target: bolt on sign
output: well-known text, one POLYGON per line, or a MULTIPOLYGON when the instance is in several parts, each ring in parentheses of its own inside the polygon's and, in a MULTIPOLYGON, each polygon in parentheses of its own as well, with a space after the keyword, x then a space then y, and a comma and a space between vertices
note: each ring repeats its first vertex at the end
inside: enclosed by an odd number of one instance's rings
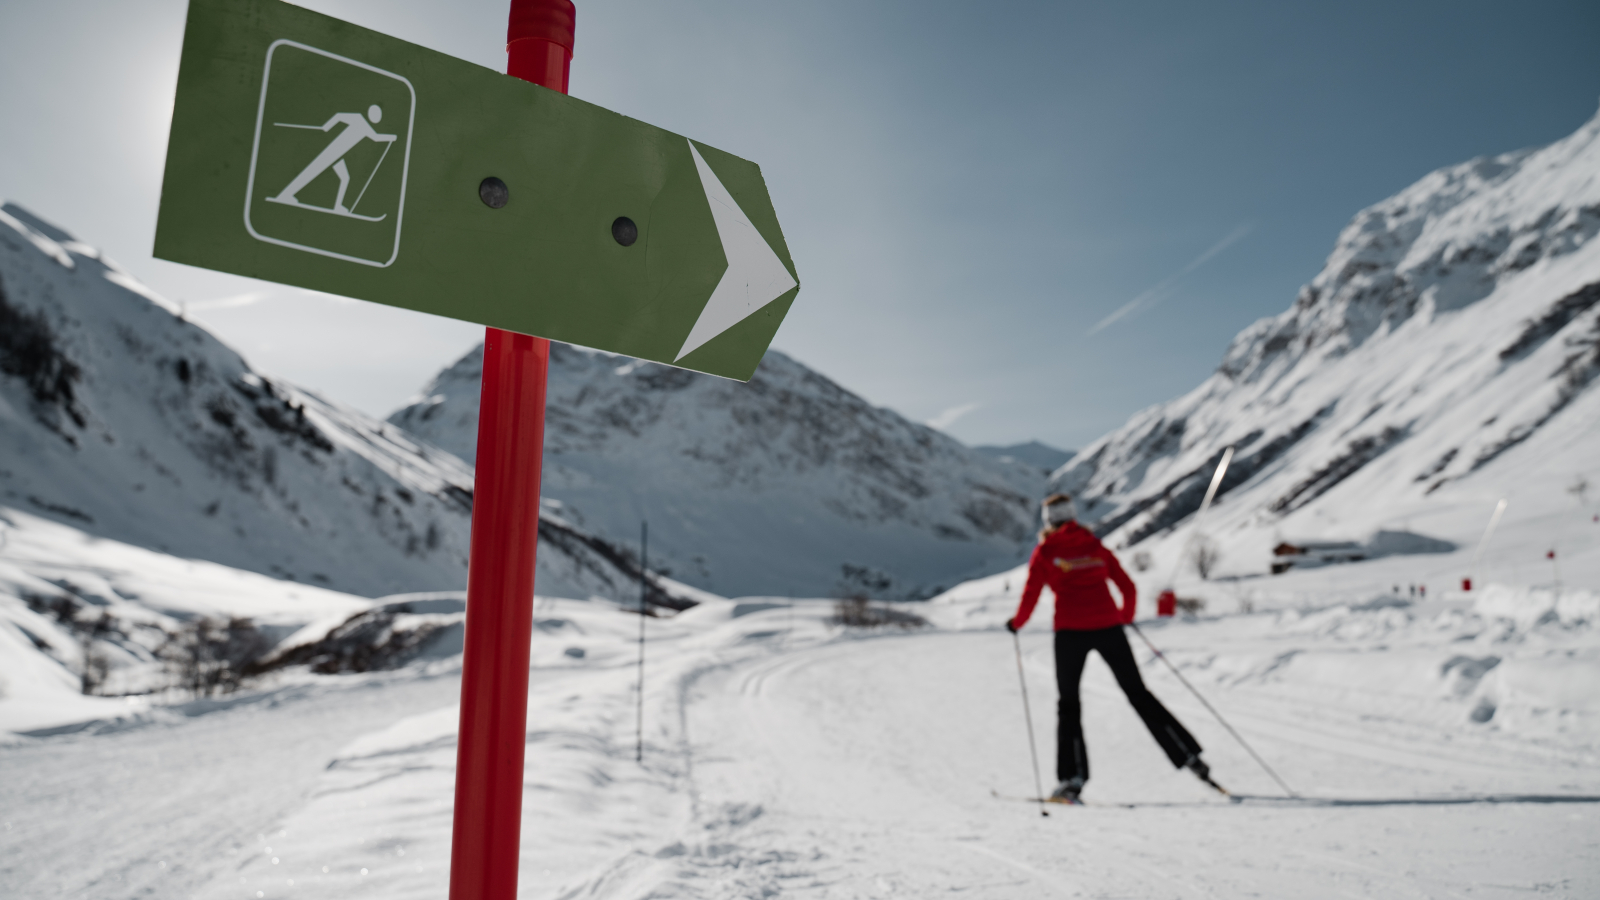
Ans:
POLYGON ((800 287, 759 166, 730 154, 533 84, 276 0, 190 0, 156 234, 155 255, 163 259, 450 317, 746 381, 752 375, 800 287))

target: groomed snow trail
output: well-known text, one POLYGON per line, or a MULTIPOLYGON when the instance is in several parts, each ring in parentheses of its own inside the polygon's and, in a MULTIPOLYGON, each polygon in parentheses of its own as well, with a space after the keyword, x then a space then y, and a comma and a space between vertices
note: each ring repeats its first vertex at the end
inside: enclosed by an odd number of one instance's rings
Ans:
MULTIPOLYGON (((1600 891, 1599 805, 1522 799, 1596 784, 1573 754, 1486 741, 1451 741, 1424 725, 1376 715, 1343 715, 1336 704, 1305 705, 1269 691, 1228 695, 1223 705, 1306 794, 1374 801, 1371 805, 1331 807, 1229 803, 1169 766, 1096 659, 1085 678, 1086 722, 1093 768, 1087 807, 1056 810, 1045 820, 1028 804, 996 800, 990 792, 1027 796, 1031 781, 1010 641, 1003 632, 930 634, 835 643, 713 673, 695 683, 688 708, 695 818, 703 839, 656 853, 648 866, 592 895, 609 897, 922 897, 951 892, 965 896, 1308 897, 1592 896, 1600 891), (1465 796, 1494 796, 1510 802, 1442 805, 1465 796)), ((1146 679, 1205 744, 1220 778, 1251 793, 1271 794, 1271 783, 1174 681, 1146 665, 1146 679)), ((1029 635, 1026 655, 1038 722, 1054 727, 1049 637, 1029 635)), ((1047 760, 1055 742, 1041 738, 1047 760)))
MULTIPOLYGON (((636 618, 606 603, 540 599, 535 626, 525 774, 520 896, 542 900, 960 897, 1425 897, 1600 896, 1600 635, 1590 620, 1549 618, 1521 625, 1462 602, 1338 604, 1141 626, 1307 800, 1277 802, 1271 781, 1139 643, 1134 647, 1147 683, 1202 741, 1219 780, 1253 799, 1233 805, 1166 761, 1095 656, 1084 674, 1085 721, 1093 774, 1082 808, 1053 808, 1048 819, 1020 798, 1033 790, 1010 636, 996 628, 1016 599, 978 584, 965 594, 914 606, 937 627, 903 634, 840 631, 830 601, 716 601, 649 624, 644 766, 634 762, 636 618)), ((189 897, 222 900, 435 900, 446 896, 456 732, 455 681, 412 669, 366 679, 338 679, 275 694, 277 709, 264 702, 128 731, 37 739, 0 749, 0 896, 189 897)), ((1021 636, 1043 761, 1052 765, 1055 693, 1049 633, 1031 628, 1021 636)))
POLYGON ((241 860, 273 822, 304 803, 316 788, 335 752, 353 738, 424 710, 452 705, 459 699, 459 672, 428 676, 412 672, 324 679, 163 711, 144 721, 83 729, 80 733, 27 740, 0 748, 0 895, 13 898, 74 898, 185 897, 241 860))

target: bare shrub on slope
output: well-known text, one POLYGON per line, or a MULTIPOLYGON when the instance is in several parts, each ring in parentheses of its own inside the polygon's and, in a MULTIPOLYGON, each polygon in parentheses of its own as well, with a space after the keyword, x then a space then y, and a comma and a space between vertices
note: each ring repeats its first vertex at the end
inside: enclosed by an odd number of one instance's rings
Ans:
POLYGON ((158 651, 158 655, 168 663, 177 685, 199 698, 236 692, 257 672, 255 666, 271 648, 272 642, 247 618, 234 617, 229 619, 201 618, 188 623, 169 639, 158 651))

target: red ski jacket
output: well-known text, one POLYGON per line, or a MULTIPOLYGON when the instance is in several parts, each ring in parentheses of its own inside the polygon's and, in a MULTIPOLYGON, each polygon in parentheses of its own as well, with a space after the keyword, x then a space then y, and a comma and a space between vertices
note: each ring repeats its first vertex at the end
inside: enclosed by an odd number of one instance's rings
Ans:
POLYGON ((1055 598, 1054 630, 1097 630, 1132 622, 1136 607, 1136 588, 1115 557, 1095 536, 1072 520, 1047 535, 1034 550, 1030 559, 1028 577, 1013 624, 1020 629, 1031 616, 1043 587, 1048 584, 1055 598), (1107 586, 1107 579, 1115 582, 1123 599, 1122 609, 1116 605, 1107 586))

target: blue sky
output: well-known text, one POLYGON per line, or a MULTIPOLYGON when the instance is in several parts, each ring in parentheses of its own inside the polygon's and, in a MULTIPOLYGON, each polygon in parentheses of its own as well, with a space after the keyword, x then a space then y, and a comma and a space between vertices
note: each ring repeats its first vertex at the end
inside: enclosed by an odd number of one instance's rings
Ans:
MULTIPOLYGON (((1562 138, 1595 113, 1600 93, 1600 3, 1245 3, 635 2, 580 0, 572 94, 761 163, 804 287, 774 345, 866 397, 975 444, 1038 440, 1080 447, 1145 406, 1186 392, 1214 369, 1231 337, 1254 319, 1285 310, 1353 213, 1444 165, 1562 138)), ((478 339, 480 328, 354 301, 339 300, 153 260, 150 251, 185 4, 173 1, 8 0, 0 5, 0 192, 94 243, 242 350, 258 367, 383 415, 478 339)), ((503 67, 504 1, 317 0, 305 6, 492 67, 503 67)))

